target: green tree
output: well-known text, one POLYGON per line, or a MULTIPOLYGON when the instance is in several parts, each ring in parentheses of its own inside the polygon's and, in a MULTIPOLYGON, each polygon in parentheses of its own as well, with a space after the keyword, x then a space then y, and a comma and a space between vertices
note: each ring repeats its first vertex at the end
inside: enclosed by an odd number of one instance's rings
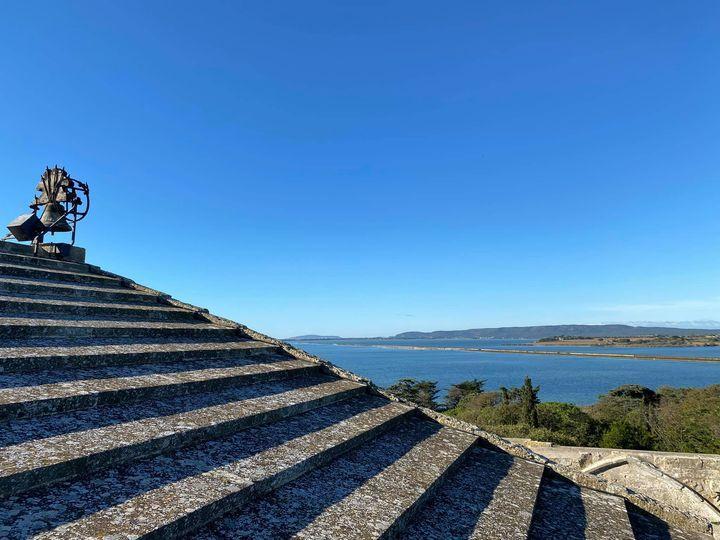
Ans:
POLYGON ((467 399, 471 396, 482 393, 484 390, 485 380, 473 379, 471 380, 467 380, 457 384, 452 385, 448 391, 445 401, 445 407, 448 409, 456 408, 463 399, 467 399))
POLYGON ((434 409, 438 406, 436 399, 438 392, 436 381, 423 380, 419 381, 411 378, 403 378, 387 388, 390 393, 421 406, 434 409))
POLYGON ((417 401, 417 380, 412 378, 403 378, 387 388, 387 391, 398 397, 414 403, 417 401))
POLYGON ((649 449, 652 443, 650 433, 646 430, 625 420, 617 420, 611 424, 609 428, 603 435, 601 439, 601 446, 607 448, 640 449, 649 449))
MULTIPOLYGON (((579 407, 573 404, 556 402, 545 402, 537 406, 540 429, 545 429, 555 433, 561 433, 573 441, 569 444, 579 446, 597 446, 602 432, 602 424, 594 419, 579 407)), ((554 442, 558 440, 545 439, 537 439, 554 442)))
POLYGON ((522 412, 524 421, 532 428, 537 428, 539 425, 537 406, 540 402, 538 395, 540 388, 539 386, 534 387, 529 376, 526 376, 523 385, 520 389, 520 398, 522 406, 522 412))
POLYGON ((439 391, 437 387, 437 381, 432 381, 424 380, 418 382, 418 398, 416 402, 420 405, 427 408, 434 409, 438 409, 438 404, 436 400, 439 391))
POLYGON ((661 451, 715 453, 720 453, 720 385, 712 385, 705 388, 662 388, 658 391, 659 401, 653 421, 652 432, 655 437, 654 448, 661 451))
POLYGON ((502 405, 508 405, 519 402, 521 397, 520 388, 513 387, 509 388, 503 386, 499 387, 502 398, 502 405))

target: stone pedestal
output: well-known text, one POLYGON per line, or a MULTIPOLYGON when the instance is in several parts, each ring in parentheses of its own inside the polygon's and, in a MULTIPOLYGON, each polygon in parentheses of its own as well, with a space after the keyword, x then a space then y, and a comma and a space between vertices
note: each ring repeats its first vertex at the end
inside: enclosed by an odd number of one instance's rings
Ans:
POLYGON ((14 242, 0 241, 0 252, 6 252, 29 256, 36 256, 80 263, 85 263, 86 250, 83 248, 64 243, 46 243, 40 244, 36 255, 33 246, 14 242))
POLYGON ((86 250, 83 248, 64 243, 44 243, 39 245, 39 255, 63 260, 81 263, 85 263, 86 250))

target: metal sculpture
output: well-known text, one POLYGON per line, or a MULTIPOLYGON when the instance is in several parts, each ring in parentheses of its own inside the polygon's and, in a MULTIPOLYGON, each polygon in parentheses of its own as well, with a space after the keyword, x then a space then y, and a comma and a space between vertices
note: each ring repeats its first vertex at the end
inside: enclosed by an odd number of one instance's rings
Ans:
POLYGON ((60 232, 72 232, 71 246, 75 243, 77 223, 86 217, 90 208, 90 191, 87 184, 69 176, 65 169, 55 166, 44 171, 36 188, 39 194, 35 196, 33 204, 28 205, 34 212, 20 216, 7 225, 10 232, 4 239, 13 238, 19 241, 32 241, 36 246, 43 241, 45 235, 49 233, 53 235, 60 232), (37 218, 37 212, 42 208, 41 216, 37 218))

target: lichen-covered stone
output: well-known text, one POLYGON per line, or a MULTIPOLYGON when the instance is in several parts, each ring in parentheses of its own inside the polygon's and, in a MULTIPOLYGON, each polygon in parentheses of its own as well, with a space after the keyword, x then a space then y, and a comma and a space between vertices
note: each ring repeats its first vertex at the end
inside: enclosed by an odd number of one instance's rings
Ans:
POLYGON ((100 538, 115 534, 119 538, 131 538, 164 528, 160 537, 175 538, 182 532, 196 528, 238 506, 253 496, 268 492, 329 461, 340 454, 377 436, 411 411, 408 407, 367 396, 339 403, 267 425, 247 430, 227 438, 211 441, 143 461, 97 473, 93 479, 67 482, 0 502, 0 526, 9 527, 9 538, 21 538, 46 531, 45 538, 100 538), (62 506, 55 514, 47 516, 46 509, 62 506), (2 519, 11 512, 17 512, 15 519, 2 519), (44 514, 44 520, 35 517, 44 514))
MULTIPOLYGON (((18 443, 0 448, 0 494, 9 494, 120 463, 221 436, 297 414, 358 394, 364 389, 354 382, 315 377, 242 387, 212 394, 203 394, 174 400, 175 414, 156 414, 163 409, 169 412, 168 407, 154 408, 127 407, 95 410, 95 421, 102 426, 18 443), (127 415, 140 414, 141 418, 130 420, 127 415), (118 422, 124 415, 126 420, 118 422)), ((14 426, 21 434, 24 427, 37 427, 38 421, 24 425, 19 423, 14 426)), ((57 418, 49 417, 45 425, 51 424, 57 418)))
POLYGON ((543 465, 510 456, 504 453, 476 447, 470 455, 464 465, 451 475, 419 517, 402 536, 409 540, 483 539, 492 540, 504 540, 527 537, 538 491, 543 473, 543 465))
POLYGON ((529 537, 532 540, 544 540, 550 538, 561 538, 571 540, 634 540, 634 534, 627 513, 624 500, 618 497, 578 486, 567 481, 558 478, 544 477, 536 506, 529 537))
POLYGON ((162 340, 121 339, 111 340, 93 339, 71 344, 54 340, 46 340, 22 341, 10 340, 0 347, 0 373, 35 372, 39 370, 56 370, 58 378, 77 369, 111 366, 121 366, 145 363, 174 362, 189 359, 233 358, 262 355, 278 350, 277 346, 250 340, 220 340, 211 342, 195 341, 184 339, 162 340))
MULTIPOLYGON (((616 489, 608 483, 582 474, 567 473, 584 488, 562 479, 539 481, 544 471, 563 468, 519 446, 438 413, 410 406, 356 375, 283 342, 90 265, 32 256, 32 248, 0 241, 0 538, 105 539, 176 538, 200 529, 197 538, 424 538, 522 538, 529 530, 532 538, 656 538, 659 531, 679 540, 698 538, 664 525, 665 521, 632 510, 630 522, 623 499, 587 489, 616 489), (496 450, 475 447, 478 438, 496 450)), ((622 495, 656 514, 702 530, 706 524, 625 491, 622 495)))
POLYGON ((19 381, 7 376, 0 377, 0 381, 9 383, 8 387, 0 389, 0 420, 44 415, 65 411, 102 405, 127 402, 139 399, 158 399, 197 392, 219 390, 230 386, 302 375, 317 371, 317 367, 305 362, 285 359, 285 361, 271 362, 262 364, 248 361, 241 365, 214 367, 197 366, 194 370, 190 366, 176 365, 178 371, 168 372, 165 365, 150 373, 121 377, 99 378, 100 373, 88 373, 95 377, 27 386, 18 386, 19 381))
POLYGON ((404 524, 422 504, 429 490, 444 479, 453 466, 461 467, 467 450, 475 441, 474 437, 418 418, 405 422, 383 436, 352 451, 323 468, 315 470, 295 481, 245 506, 223 519, 209 525, 197 533, 194 540, 243 539, 270 540, 284 538, 320 539, 351 538, 364 539, 379 538, 401 529, 404 524))
POLYGON ((73 319, 82 318, 129 320, 138 320, 178 322, 187 322, 195 320, 198 316, 194 311, 159 304, 95 302, 87 300, 65 300, 52 297, 34 296, 0 295, 0 313, 6 316, 40 317, 73 319))
POLYGON ((199 321, 192 323, 102 320, 88 319, 40 319, 16 317, 0 317, 0 339, 15 340, 48 338, 65 340, 69 342, 85 338, 182 338, 213 339, 239 337, 237 333, 232 329, 204 323, 199 321))
POLYGON ((160 298, 158 295, 121 287, 100 287, 49 281, 4 277, 0 277, 0 291, 5 293, 53 295, 68 298, 91 298, 109 301, 154 302, 159 302, 160 298))
POLYGON ((35 279, 46 279, 72 283, 78 283, 101 286, 120 287, 121 281, 117 278, 84 272, 45 268, 39 267, 31 267, 0 261, 0 276, 17 277, 35 279))

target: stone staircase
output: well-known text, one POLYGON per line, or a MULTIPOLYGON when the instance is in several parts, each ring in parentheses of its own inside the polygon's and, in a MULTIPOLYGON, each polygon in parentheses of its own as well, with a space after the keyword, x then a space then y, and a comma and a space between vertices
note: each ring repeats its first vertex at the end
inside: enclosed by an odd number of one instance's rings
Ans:
POLYGON ((683 531, 618 497, 576 485, 541 463, 512 455, 472 430, 454 429, 412 406, 389 399, 370 384, 268 338, 216 318, 89 265, 35 257, 22 246, 0 242, 0 538, 103 539, 158 538, 390 538, 427 539, 468 538, 512 539, 517 538, 711 538, 699 530, 683 531))

